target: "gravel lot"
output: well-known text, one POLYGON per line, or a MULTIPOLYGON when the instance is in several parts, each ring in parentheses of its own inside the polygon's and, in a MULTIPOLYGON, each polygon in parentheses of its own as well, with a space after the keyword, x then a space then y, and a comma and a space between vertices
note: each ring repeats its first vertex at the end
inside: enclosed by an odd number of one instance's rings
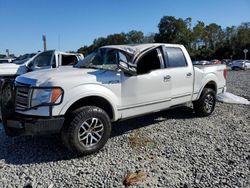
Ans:
MULTIPOLYGON (((212 116, 205 118, 197 118, 190 107, 183 107, 117 123, 113 127, 112 137, 100 152, 83 158, 78 158, 64 148, 58 136, 29 137, 9 138, 5 136, 2 126, 0 126, 0 187, 115 187, 124 187, 123 180, 128 172, 142 171, 146 177, 143 181, 138 182, 134 187, 244 187, 250 187, 250 106, 218 103, 212 116)), ((228 91, 250 99, 250 71, 230 71, 228 81, 228 91)))

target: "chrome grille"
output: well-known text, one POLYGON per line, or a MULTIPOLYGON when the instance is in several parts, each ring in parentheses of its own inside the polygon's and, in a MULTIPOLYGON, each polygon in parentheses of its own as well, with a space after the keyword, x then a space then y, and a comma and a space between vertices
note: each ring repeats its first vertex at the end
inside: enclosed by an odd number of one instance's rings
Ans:
POLYGON ((16 96, 15 109, 18 111, 27 110, 25 109, 29 108, 29 101, 30 91, 31 91, 29 87, 29 85, 19 84, 21 83, 16 83, 16 96))

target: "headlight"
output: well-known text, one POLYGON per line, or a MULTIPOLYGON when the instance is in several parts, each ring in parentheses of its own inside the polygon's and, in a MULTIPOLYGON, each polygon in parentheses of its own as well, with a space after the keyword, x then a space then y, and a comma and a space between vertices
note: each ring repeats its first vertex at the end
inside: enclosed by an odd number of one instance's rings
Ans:
POLYGON ((54 105, 61 102, 62 93, 63 93, 61 88, 48 88, 44 89, 40 88, 36 88, 32 90, 32 95, 31 100, 30 107, 33 107, 43 105, 54 105), (57 102, 58 101, 60 102, 57 102))

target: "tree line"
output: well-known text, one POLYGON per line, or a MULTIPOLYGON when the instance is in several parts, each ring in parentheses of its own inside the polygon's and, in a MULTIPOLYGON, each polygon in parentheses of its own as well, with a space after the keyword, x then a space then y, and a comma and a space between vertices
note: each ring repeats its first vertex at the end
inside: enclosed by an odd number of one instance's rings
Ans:
MULTIPOLYGON (((215 59, 243 59, 244 57, 243 49, 250 49, 250 22, 243 23, 238 26, 232 26, 224 28, 217 24, 213 23, 207 25, 203 22, 199 21, 192 27, 192 20, 190 17, 185 19, 180 18, 176 18, 173 16, 163 16, 158 25, 158 32, 146 35, 141 31, 133 30, 127 33, 117 33, 109 35, 106 37, 101 37, 94 39, 93 43, 88 46, 86 45, 78 49, 77 52, 87 55, 95 49, 102 46, 107 45, 129 44, 148 43, 167 43, 182 44, 186 47, 189 52, 192 59, 197 60, 208 59, 206 60, 215 59)), ((249 52, 248 55, 249 58, 249 52)))

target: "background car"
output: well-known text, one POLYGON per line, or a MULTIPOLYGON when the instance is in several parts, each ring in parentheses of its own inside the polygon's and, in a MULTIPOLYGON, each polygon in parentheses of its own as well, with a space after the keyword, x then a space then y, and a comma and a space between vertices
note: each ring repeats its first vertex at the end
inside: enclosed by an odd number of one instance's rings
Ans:
POLYGON ((250 69, 250 61, 248 60, 236 60, 232 62, 231 67, 232 70, 245 70, 250 69))
POLYGON ((210 61, 212 65, 213 64, 222 64, 220 60, 216 59, 210 61))
POLYGON ((14 60, 14 58, 10 58, 12 57, 8 58, 2 58, 0 59, 0 63, 12 63, 14 60))
POLYGON ((232 64, 232 60, 230 59, 224 59, 220 62, 222 62, 222 64, 227 64, 225 65, 230 66, 232 64))
POLYGON ((210 61, 204 60, 200 60, 198 61, 194 61, 192 62, 194 66, 195 65, 207 65, 211 64, 210 61))
POLYGON ((24 63, 37 54, 38 53, 28 53, 23 55, 22 55, 16 58, 13 62, 13 63, 18 64, 19 64, 19 65, 24 63))

